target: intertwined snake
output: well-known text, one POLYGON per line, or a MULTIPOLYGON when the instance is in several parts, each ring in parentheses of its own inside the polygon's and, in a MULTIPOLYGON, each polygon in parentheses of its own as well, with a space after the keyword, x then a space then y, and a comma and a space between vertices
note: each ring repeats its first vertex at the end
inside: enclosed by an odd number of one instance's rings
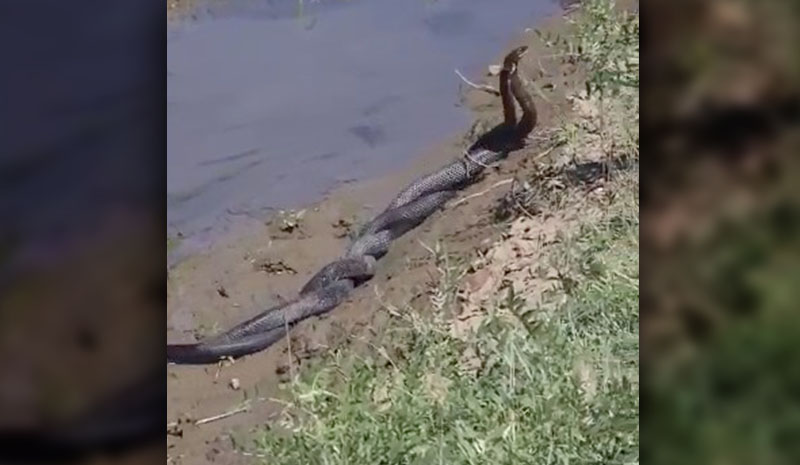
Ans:
POLYGON ((417 226, 457 194, 458 190, 476 181, 486 166, 506 158, 509 152, 522 147, 525 139, 535 126, 537 115, 533 100, 525 89, 518 72, 519 59, 527 52, 527 47, 523 46, 514 49, 505 57, 499 79, 500 92, 504 111, 504 122, 482 137, 465 152, 464 157, 452 162, 439 170, 416 180, 400 192, 385 210, 363 228, 343 257, 325 266, 304 286, 295 300, 269 309, 221 334, 195 344, 167 344, 167 359, 169 363, 190 364, 214 363, 225 357, 238 357, 263 350, 286 335, 286 329, 311 316, 329 312, 343 301, 353 289, 373 276, 377 260, 387 253, 391 242, 417 226), (520 105, 522 114, 518 122, 512 96, 520 105))

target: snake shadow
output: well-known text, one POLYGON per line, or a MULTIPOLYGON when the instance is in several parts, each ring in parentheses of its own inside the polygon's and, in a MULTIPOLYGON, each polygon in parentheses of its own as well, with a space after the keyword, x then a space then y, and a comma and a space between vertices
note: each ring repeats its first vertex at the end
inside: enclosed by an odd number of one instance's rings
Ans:
POLYGON ((518 126, 509 124, 505 122, 501 122, 480 136, 467 150, 471 153, 480 150, 488 150, 507 154, 509 152, 521 149, 525 147, 525 137, 519 134, 518 126))

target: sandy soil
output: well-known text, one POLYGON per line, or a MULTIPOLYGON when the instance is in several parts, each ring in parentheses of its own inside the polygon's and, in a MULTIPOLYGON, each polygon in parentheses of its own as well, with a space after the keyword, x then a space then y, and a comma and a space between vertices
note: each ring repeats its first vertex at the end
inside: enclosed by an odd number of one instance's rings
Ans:
MULTIPOLYGON (((547 161, 547 157, 536 157, 543 151, 535 136, 529 147, 514 154, 481 181, 463 192, 461 198, 472 196, 469 200, 434 215, 422 225, 394 243, 389 253, 379 263, 377 276, 354 292, 348 301, 327 315, 301 322, 288 338, 265 351, 222 366, 168 366, 168 462, 184 464, 226 463, 248 463, 253 461, 235 450, 234 442, 245 439, 253 428, 271 421, 281 409, 281 385, 323 350, 377 340, 390 319, 382 301, 402 308, 426 297, 426 290, 435 272, 433 258, 427 248, 439 242, 450 252, 468 259, 490 248, 507 226, 493 221, 491 213, 499 198, 509 190, 509 184, 491 187, 547 161), (247 411, 197 426, 195 421, 234 410, 247 404, 247 411)), ((384 178, 343 187, 319 203, 306 209, 296 228, 289 231, 279 217, 245 237, 219 244, 206 253, 189 258, 170 271, 168 286, 168 341, 187 342, 197 337, 225 329, 278 302, 292 297, 311 275, 346 249, 349 231, 375 216, 402 187, 417 177, 436 169, 460 154, 467 143, 462 133, 425 152, 405 170, 384 178)), ((522 62, 522 70, 530 82, 540 117, 533 136, 548 131, 568 109, 566 94, 579 79, 569 65, 535 58, 547 53, 534 32, 529 30, 507 47, 526 44, 532 49, 522 62)), ((464 103, 475 112, 477 133, 501 120, 500 99, 472 89, 464 95, 464 103)), ((565 27, 562 18, 552 18, 537 27, 541 30, 557 31, 565 27)), ((486 82, 496 86, 496 79, 487 77, 486 82)), ((498 50, 498 60, 507 50, 498 50)))

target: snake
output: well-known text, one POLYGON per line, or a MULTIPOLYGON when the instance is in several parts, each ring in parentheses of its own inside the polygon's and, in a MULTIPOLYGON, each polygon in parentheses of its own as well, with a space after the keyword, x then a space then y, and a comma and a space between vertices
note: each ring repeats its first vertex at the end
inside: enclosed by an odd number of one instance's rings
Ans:
POLYGON ((537 114, 533 99, 526 90, 519 73, 519 62, 528 50, 527 45, 512 49, 505 57, 499 76, 499 88, 503 109, 504 121, 482 136, 466 150, 462 156, 434 172, 417 179, 401 190, 383 211, 362 227, 343 255, 318 271, 303 287, 293 301, 274 306, 215 336, 191 344, 167 344, 167 362, 175 364, 212 364, 229 357, 237 358, 264 350, 282 338, 298 323, 310 317, 330 312, 344 301, 354 289, 373 277, 378 260, 387 253, 392 242, 421 224, 457 195, 458 191, 477 181, 486 167, 505 159, 509 153, 524 147, 526 138, 536 125, 537 114), (515 102, 520 106, 521 115, 518 121, 515 102))

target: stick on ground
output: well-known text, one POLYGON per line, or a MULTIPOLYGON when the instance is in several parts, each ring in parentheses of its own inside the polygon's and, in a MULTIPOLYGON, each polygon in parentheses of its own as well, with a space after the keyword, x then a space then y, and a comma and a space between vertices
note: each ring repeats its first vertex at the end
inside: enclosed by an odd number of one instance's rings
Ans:
POLYGON ((249 410, 249 405, 245 405, 238 408, 216 415, 198 420, 194 423, 197 426, 227 418, 236 414, 245 412, 249 410))
POLYGON ((505 179, 494 184, 488 188, 484 190, 467 196, 460 199, 452 204, 451 207, 457 206, 469 200, 486 194, 496 188, 504 185, 513 182, 513 179, 505 179))
POLYGON ((500 96, 500 92, 495 88, 489 85, 480 85, 473 82, 469 80, 457 69, 455 69, 455 73, 458 75, 461 80, 471 87, 480 90, 490 93, 496 96, 500 96))

